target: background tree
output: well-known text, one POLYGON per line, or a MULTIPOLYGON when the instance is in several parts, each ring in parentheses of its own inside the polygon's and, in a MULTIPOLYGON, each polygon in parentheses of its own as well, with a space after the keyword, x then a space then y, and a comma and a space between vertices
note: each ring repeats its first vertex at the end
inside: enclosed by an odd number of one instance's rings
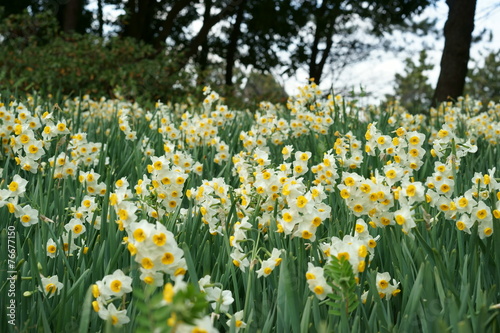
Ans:
POLYGON ((222 66, 225 72, 225 85, 233 86, 235 73, 249 73, 253 70, 264 74, 275 73, 285 76, 291 76, 300 68, 305 68, 318 84, 329 68, 342 69, 347 65, 365 59, 376 48, 395 49, 388 34, 396 29, 408 29, 412 24, 410 19, 437 0, 392 1, 378 0, 365 1, 343 0, 159 0, 94 0, 95 7, 88 7, 90 0, 20 0, 18 5, 9 7, 10 12, 18 12, 24 7, 32 15, 52 9, 57 16, 61 31, 74 32, 95 36, 103 36, 105 23, 113 29, 121 39, 131 38, 154 48, 155 52, 142 52, 144 59, 157 61, 160 55, 173 60, 162 66, 162 72, 143 72, 154 82, 160 76, 175 76, 177 72, 199 70, 190 77, 197 86, 212 78, 211 72, 222 66), (125 12, 114 22, 105 22, 104 9, 110 5, 125 12))
POLYGON ((437 105, 437 103, 448 100, 450 98, 455 99, 463 94, 463 91, 467 74, 471 43, 472 43, 472 33, 474 29, 474 21, 476 5, 477 0, 447 0, 446 2, 449 8, 448 18, 444 27, 444 31, 445 43, 441 60, 441 69, 433 98, 433 106, 437 105))
POLYGON ((500 50, 495 51, 491 51, 480 61, 472 61, 476 64, 471 69, 467 78, 465 88, 465 93, 471 96, 476 97, 482 96, 484 104, 490 101, 494 101, 496 102, 500 101, 500 50))
POLYGON ((403 74, 395 74, 395 91, 394 95, 386 95, 386 99, 389 101, 397 99, 403 107, 405 107, 410 113, 426 113, 429 106, 430 106, 433 93, 433 89, 428 79, 427 72, 433 69, 434 66, 427 61, 427 52, 425 49, 420 52, 418 62, 416 63, 410 58, 405 59, 405 69, 403 74))
POLYGON ((387 48, 389 44, 383 44, 384 37, 397 27, 407 27, 411 24, 410 19, 413 15, 418 15, 428 6, 435 2, 431 0, 405 1, 379 1, 327 0, 321 1, 315 0, 313 1, 301 1, 300 8, 309 19, 305 28, 295 41, 295 48, 291 56, 291 68, 295 69, 299 66, 306 65, 310 77, 314 78, 317 83, 321 81, 326 64, 339 64, 343 66, 345 59, 355 60, 365 58, 374 49, 383 45, 387 48), (360 32, 365 34, 361 38, 360 32))

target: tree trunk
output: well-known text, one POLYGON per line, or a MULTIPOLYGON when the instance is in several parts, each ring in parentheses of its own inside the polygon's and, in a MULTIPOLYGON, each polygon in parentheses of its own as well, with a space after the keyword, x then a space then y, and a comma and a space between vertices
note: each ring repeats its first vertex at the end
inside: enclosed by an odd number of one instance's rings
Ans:
POLYGON ((69 0, 66 4, 61 6, 58 12, 58 20, 61 28, 64 33, 69 33, 77 31, 78 23, 79 19, 82 13, 82 7, 81 0, 69 0))
MULTIPOLYGON (((201 71, 204 72, 206 69, 208 65, 209 44, 207 38, 205 38, 205 39, 201 44, 201 49, 197 57, 197 61, 201 71)), ((205 9, 204 16, 203 18, 204 22, 210 19, 210 11, 211 13, 213 3, 212 0, 204 0, 205 4, 205 9)), ((202 73, 205 74, 207 73, 202 73)))
MULTIPOLYGON (((326 44, 325 49, 322 50, 322 53, 320 61, 316 64, 316 59, 311 59, 311 66, 309 72, 310 78, 314 78, 314 82, 318 84, 320 83, 322 77, 322 73, 327 60, 330 55, 331 48, 333 44, 333 36, 329 36, 328 35, 326 44)), ((316 50, 316 56, 319 52, 319 50, 316 50)))
POLYGON ((450 98, 455 99, 463 94, 464 85, 468 69, 467 66, 469 59, 470 48, 472 39, 472 34, 474 27, 474 19, 477 0, 446 0, 449 7, 448 18, 444 28, 445 44, 441 60, 441 70, 433 98, 432 105, 435 106, 439 103, 450 98))
POLYGON ((157 5, 155 0, 128 0, 125 8, 128 18, 123 30, 123 35, 126 37, 131 37, 147 43, 152 43, 153 34, 152 33, 150 23, 153 19, 156 5, 157 5))
POLYGON ((328 1, 323 1, 320 7, 315 13, 316 25, 315 33, 313 43, 311 47, 311 54, 309 64, 309 77, 319 84, 321 80, 323 70, 327 60, 330 55, 333 42, 334 25, 338 14, 338 9, 336 9, 330 14, 326 13, 332 9, 328 9, 328 1), (325 40, 325 48, 321 50, 319 49, 320 43, 325 40), (318 56, 322 56, 321 57, 318 62, 318 56))
POLYGON ((104 27, 104 23, 103 4, 103 0, 98 0, 98 8, 97 12, 98 24, 98 35, 101 37, 103 37, 104 33, 103 34, 104 27))
POLYGON ((232 85, 233 72, 236 55, 239 37, 241 33, 241 25, 243 21, 244 15, 244 9, 246 4, 246 0, 244 0, 240 5, 238 9, 237 16, 230 35, 229 39, 229 43, 227 47, 226 61, 225 83, 228 87, 232 85))

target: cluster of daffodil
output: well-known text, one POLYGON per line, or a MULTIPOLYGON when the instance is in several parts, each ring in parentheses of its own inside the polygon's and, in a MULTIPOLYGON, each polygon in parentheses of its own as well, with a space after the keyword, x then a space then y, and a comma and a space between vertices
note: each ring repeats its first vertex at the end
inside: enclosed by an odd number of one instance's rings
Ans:
MULTIPOLYGON (((86 191, 86 195, 84 195, 79 204, 68 208, 72 216, 69 221, 65 224, 61 235, 59 235, 63 250, 66 255, 71 255, 74 251, 79 250, 78 255, 87 253, 89 248, 85 245, 86 239, 85 234, 87 230, 87 226, 92 226, 96 231, 101 229, 101 217, 99 214, 102 208, 102 197, 106 194, 107 190, 106 185, 102 182, 98 182, 101 176, 92 170, 85 172, 81 172, 78 179, 86 191)), ((58 244, 54 239, 49 238, 46 243, 45 247, 47 256, 54 259, 59 253, 57 248, 58 244)), ((57 223, 47 217, 43 217, 46 222, 57 223)))
MULTIPOLYGON (((137 138, 137 133, 136 131, 132 129, 132 127, 130 123, 128 114, 124 113, 126 114, 123 114, 119 115, 118 121, 119 129, 124 133, 126 140, 135 141, 137 138)), ((120 110, 121 113, 124 110, 120 110)))
POLYGON ((2 148, 5 155, 13 158, 22 170, 28 171, 32 173, 37 173, 40 166, 41 158, 47 153, 44 151, 50 147, 51 140, 60 135, 64 135, 69 133, 65 119, 54 121, 52 113, 46 111, 41 116, 37 111, 33 114, 23 103, 11 102, 8 108, 0 102, 0 136, 2 139, 2 148))
POLYGON ((340 166, 351 169, 355 169, 360 167, 363 161, 362 143, 352 134, 350 130, 347 134, 343 135, 339 133, 335 133, 338 137, 335 142, 333 148, 340 166))
POLYGON ((81 132, 71 136, 71 139, 67 147, 68 152, 65 151, 61 152, 56 156, 48 159, 50 166, 54 168, 54 178, 60 178, 75 177, 78 170, 82 167, 91 167, 97 165, 103 144, 102 143, 88 142, 87 139, 87 133, 81 132))
POLYGON ((202 181, 202 185, 196 188, 191 188, 186 195, 194 200, 202 217, 202 222, 209 226, 209 232, 214 235, 218 234, 222 235, 226 225, 231 205, 231 200, 229 192, 230 188, 225 182, 223 178, 213 178, 215 179, 202 181))
MULTIPOLYGON (((362 218, 356 221, 354 236, 346 235, 341 240, 337 237, 332 237, 330 242, 323 242, 319 245, 323 253, 323 257, 328 264, 333 256, 341 260, 347 260, 352 267, 355 278, 359 284, 359 273, 364 272, 374 254, 374 250, 377 245, 377 241, 378 237, 372 237, 368 231, 368 226, 362 218)), ((327 295, 333 292, 331 285, 324 274, 324 268, 321 266, 316 266, 311 262, 309 262, 306 277, 309 288, 316 296, 320 300, 326 299, 327 295)), ((393 281, 391 285, 388 281, 390 280, 389 273, 377 273, 377 289, 381 298, 389 299, 400 292, 399 283, 393 281)), ((368 290, 362 295, 362 300, 366 300, 368 294, 368 290)))
MULTIPOLYGON (((309 134, 322 146, 335 120, 344 116, 337 111, 345 102, 340 95, 323 98, 318 86, 313 83, 300 89, 296 97, 289 100, 286 109, 262 102, 250 128, 243 131, 238 126, 239 140, 218 136, 248 113, 230 110, 220 103, 220 96, 208 87, 204 89, 205 98, 201 111, 157 102, 154 112, 144 112, 138 105, 119 100, 92 100, 87 96, 64 101, 64 109, 77 110, 82 123, 73 134, 65 117, 71 112, 60 110, 53 113, 14 102, 7 106, 0 103, 0 136, 3 150, 18 166, 23 175, 42 172, 60 180, 77 177, 82 191, 67 209, 72 214, 55 235, 61 239, 49 238, 45 245, 47 257, 56 258, 59 254, 86 253, 86 230, 100 230, 104 202, 109 193, 110 214, 126 236, 123 243, 139 266, 140 280, 155 287, 164 286, 165 303, 169 305, 175 293, 186 289, 183 279, 188 267, 182 250, 177 244, 175 232, 164 225, 164 217, 179 214, 177 228, 197 214, 208 227, 208 232, 217 237, 229 237, 231 262, 244 273, 256 273, 258 278, 270 276, 279 265, 286 250, 267 245, 268 239, 278 237, 300 238, 310 243, 317 242, 322 261, 310 259, 306 276, 309 289, 321 300, 333 291, 322 266, 334 256, 349 261, 356 278, 369 266, 378 238, 368 233, 368 227, 397 226, 410 236, 425 208, 453 222, 458 229, 470 233, 477 221, 480 239, 493 234, 493 221, 500 218, 500 186, 495 177, 495 168, 472 176, 470 189, 458 194, 456 180, 462 158, 477 150, 476 143, 482 138, 495 145, 500 138, 499 105, 492 103, 484 114, 478 102, 467 98, 432 109, 429 119, 421 115, 410 115, 396 104, 388 121, 392 132, 384 134, 379 128, 380 117, 368 125, 363 141, 350 132, 344 133, 335 132, 336 139, 332 147, 320 147, 322 159, 293 144, 296 138, 309 134), (85 129, 98 113, 96 131, 105 131, 103 118, 118 127, 126 140, 140 140, 138 146, 144 154, 143 161, 150 160, 146 174, 130 185, 129 178, 113 179, 114 185, 109 188, 95 169, 106 145, 88 141, 85 129), (326 203, 337 191, 352 215, 357 217, 354 234, 341 237, 317 238, 317 230, 332 217, 332 205, 326 203), (240 181, 234 188, 223 178, 213 175, 197 183, 203 171, 203 162, 194 158, 201 148, 213 147, 213 162, 221 166, 232 162, 232 175, 240 181), (368 166, 371 176, 359 173, 368 158, 377 158, 384 162, 379 168, 368 166), (424 179, 415 179, 425 162, 434 168, 424 179), (151 134, 135 131, 144 117, 151 134), (184 195, 194 203, 194 210, 185 209, 184 195), (434 124, 425 134, 421 132, 427 119, 434 124), (233 155, 229 141, 234 141, 241 151, 233 155), (423 145, 431 142, 433 148, 428 155, 423 145), (164 152, 160 155, 153 149, 162 145, 164 152), (467 140, 458 135, 461 131, 467 134, 467 140), (165 282, 166 276, 176 284, 165 282), (272 155, 281 149, 281 156, 272 155), (258 234, 258 239, 248 239, 258 234)), ((95 283, 93 307, 101 318, 119 326, 129 321, 124 308, 117 309, 113 303, 131 291, 131 279, 119 270, 95 283)), ((22 200, 28 181, 15 174, 10 181, 4 181, 0 190, 0 207, 5 206, 26 227, 40 222, 60 223, 61 216, 47 218, 22 200)), ((227 315, 237 328, 245 328, 243 310, 231 315, 232 293, 206 275, 198 283, 215 313, 227 315)), ((376 284, 379 295, 387 299, 399 293, 399 283, 385 273, 377 273, 376 284)), ((178 331, 199 329, 214 330, 212 319, 204 317, 192 325, 171 320, 178 331)), ((43 278, 40 290, 51 298, 63 287, 54 276, 49 279, 43 278)))
POLYGON ((128 235, 125 240, 128 249, 136 262, 140 264, 141 279, 149 284, 163 285, 163 272, 171 276, 184 275, 187 269, 182 250, 178 246, 173 234, 162 224, 158 222, 154 224, 144 220, 137 222, 139 218, 137 213, 141 209, 145 209, 152 218, 157 219, 176 208, 183 191, 182 187, 187 176, 181 172, 168 170, 169 162, 158 157, 153 163, 153 175, 154 175, 151 188, 143 183, 148 183, 150 179, 144 178, 142 184, 136 186, 136 192, 140 195, 147 195, 147 191, 155 192, 155 202, 149 203, 145 200, 131 201, 134 195, 129 188, 128 182, 124 177, 115 183, 115 191, 110 194, 110 203, 119 219, 116 222, 121 230, 125 230, 128 235), (156 179, 170 179, 168 183, 166 180, 162 183, 156 179), (172 192, 177 192, 177 197, 172 196, 172 192), (156 204, 157 209, 151 208, 156 204))
POLYGON ((254 116, 255 121, 252 124, 250 130, 240 132, 239 139, 242 143, 244 148, 248 151, 251 151, 258 147, 261 148, 265 147, 269 141, 276 145, 282 144, 288 137, 290 130, 290 125, 288 121, 279 116, 277 107, 269 103, 261 103, 260 109, 265 111, 257 111, 254 116))
POLYGON ((182 276, 186 273, 187 269, 183 251, 179 248, 172 232, 168 231, 163 224, 159 223, 153 224, 145 220, 131 223, 127 229, 128 236, 126 239, 128 249, 136 262, 140 264, 140 270, 141 272, 140 279, 149 284, 159 286, 163 285, 163 277, 165 273, 172 277, 177 276, 182 276))
MULTIPOLYGON (((227 308, 234 300, 231 295, 231 292, 227 290, 224 291, 210 283, 210 276, 206 276, 198 281, 200 292, 193 292, 194 286, 183 281, 182 277, 176 276, 173 282, 168 282, 163 289, 163 299, 160 306, 167 306, 171 309, 167 324, 172 332, 190 333, 195 332, 200 332, 215 333, 219 332, 214 326, 214 319, 219 316, 220 311, 227 308), (209 301, 215 311, 210 316, 200 312, 200 304, 205 304, 209 301)), ((235 315, 235 319, 241 318, 241 314, 235 315)), ((240 319, 239 322, 240 327, 245 324, 240 319)), ((238 328, 238 322, 235 322, 235 327, 238 328)))
POLYGON ((100 318, 106 321, 110 321, 114 327, 120 327, 129 322, 131 320, 127 315, 127 311, 124 307, 126 294, 132 292, 132 278, 124 274, 122 270, 118 269, 111 274, 104 276, 102 280, 97 281, 92 287, 92 294, 95 299, 92 303, 92 306, 95 312, 97 312, 100 318), (113 302, 118 300, 122 302, 118 310, 113 302))
POLYGON ((322 92, 316 84, 314 82, 299 89, 299 93, 291 100, 287 104, 291 117, 290 122, 291 132, 291 136, 298 137, 305 135, 311 132, 324 135, 328 133, 329 126, 333 125, 334 121, 332 117, 334 113, 336 103, 342 103, 342 98, 339 96, 334 97, 330 94, 325 101, 322 97, 322 92))
POLYGON ((323 186, 319 184, 308 188, 304 183, 303 175, 309 170, 308 163, 312 153, 299 151, 295 152, 293 162, 285 162, 292 156, 293 148, 286 145, 282 151, 284 163, 273 169, 270 165, 269 154, 263 150, 256 149, 251 159, 243 158, 245 154, 241 154, 234 160, 235 166, 235 171, 239 176, 240 180, 247 180, 235 192, 241 196, 241 208, 243 213, 248 216, 256 207, 256 202, 253 198, 259 197, 258 206, 262 210, 262 215, 259 219, 259 229, 265 228, 270 225, 271 220, 275 220, 278 232, 314 241, 317 227, 330 216, 331 207, 322 202, 326 197, 323 186))
MULTIPOLYGON (((329 150, 323 154, 323 158, 322 162, 312 167, 311 170, 315 177, 313 184, 317 185, 321 184, 326 192, 333 192, 335 189, 336 181, 339 177, 336 161, 339 158, 339 163, 340 165, 343 161, 347 161, 342 158, 342 149, 340 156, 341 158, 335 156, 333 150, 329 150)), ((290 148, 285 147, 286 149, 288 150, 290 148)))
POLYGON ((0 189, 0 207, 7 206, 9 213, 14 214, 15 217, 19 219, 21 223, 25 228, 38 223, 39 219, 39 211, 28 204, 20 203, 20 198, 23 198, 26 192, 26 188, 28 181, 16 174, 8 185, 6 189, 0 189))
MULTIPOLYGON (((72 99, 66 99, 63 103, 65 110, 74 110, 76 116, 80 116, 85 121, 82 127, 82 130, 86 131, 89 124, 93 123, 95 124, 96 117, 101 121, 113 121, 118 116, 126 115, 135 119, 143 118, 146 113, 137 102, 133 103, 124 99, 120 95, 115 92, 116 98, 110 99, 103 97, 99 99, 94 99, 87 95, 79 96, 72 99), (90 123, 86 123, 87 120, 90 123)), ((107 130, 107 128, 97 127, 97 132, 107 130)))
POLYGON ((333 120, 332 116, 335 108, 335 100, 339 100, 331 95, 329 95, 326 101, 320 98, 321 92, 316 84, 312 83, 302 89, 295 99, 287 103, 287 107, 290 111, 291 118, 290 123, 293 137, 299 137, 307 134, 311 132, 324 135, 328 133, 328 128, 333 124, 333 120))
POLYGON ((426 200, 433 207, 437 208, 446 218, 454 221, 458 229, 469 233, 473 225, 477 222, 480 239, 490 236, 493 232, 493 217, 500 218, 500 193, 500 186, 495 178, 495 168, 489 170, 489 174, 476 173, 472 179, 472 187, 463 194, 455 193, 455 180, 462 158, 467 154, 476 152, 478 147, 471 143, 471 139, 465 140, 456 136, 453 130, 454 123, 445 123, 437 134, 438 138, 434 140, 431 153, 444 160, 444 162, 436 161, 433 174, 427 178, 426 185, 428 189, 426 193, 426 200))

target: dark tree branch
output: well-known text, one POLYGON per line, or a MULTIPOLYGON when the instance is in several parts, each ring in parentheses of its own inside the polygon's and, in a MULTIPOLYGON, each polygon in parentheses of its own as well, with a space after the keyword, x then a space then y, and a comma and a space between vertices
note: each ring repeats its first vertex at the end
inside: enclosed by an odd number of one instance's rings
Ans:
POLYGON ((172 32, 174 25, 175 21, 179 14, 182 10, 190 5, 194 0, 179 0, 181 1, 176 1, 168 13, 166 18, 161 26, 161 29, 155 41, 155 48, 159 49, 162 48, 164 43, 167 38, 172 32))

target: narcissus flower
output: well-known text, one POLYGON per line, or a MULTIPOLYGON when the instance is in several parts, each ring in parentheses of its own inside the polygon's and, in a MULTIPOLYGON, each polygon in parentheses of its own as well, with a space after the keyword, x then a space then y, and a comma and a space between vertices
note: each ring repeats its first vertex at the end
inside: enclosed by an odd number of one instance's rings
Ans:
POLYGON ((109 304, 107 308, 104 308, 104 307, 99 310, 98 314, 100 318, 106 321, 110 321, 114 327, 120 327, 131 321, 127 315, 127 310, 117 310, 114 304, 112 303, 110 304, 109 304))
POLYGON ((49 256, 51 258, 55 258, 55 257, 57 253, 57 245, 51 237, 47 242, 46 245, 46 250, 47 256, 49 256))
POLYGON ((42 286, 39 286, 39 290, 43 292, 45 296, 47 296, 50 298, 60 293, 60 290, 65 286, 60 282, 58 280, 58 276, 53 276, 49 278, 43 277, 42 275, 41 279, 42 283, 42 286))
POLYGON ((39 219, 38 216, 38 211, 29 205, 26 206, 21 208, 14 214, 20 218, 20 220, 21 224, 25 227, 27 227, 31 225, 37 224, 39 219))
POLYGON ((234 318, 234 324, 236 331, 237 331, 246 327, 246 323, 243 321, 244 315, 244 311, 242 310, 237 312, 225 323, 230 327, 231 327, 233 318, 234 318))
POLYGON ((117 297, 119 297, 123 295, 132 291, 131 282, 132 284, 132 278, 127 276, 119 269, 112 274, 105 276, 102 280, 103 284, 103 288, 101 291, 102 294, 117 297))

